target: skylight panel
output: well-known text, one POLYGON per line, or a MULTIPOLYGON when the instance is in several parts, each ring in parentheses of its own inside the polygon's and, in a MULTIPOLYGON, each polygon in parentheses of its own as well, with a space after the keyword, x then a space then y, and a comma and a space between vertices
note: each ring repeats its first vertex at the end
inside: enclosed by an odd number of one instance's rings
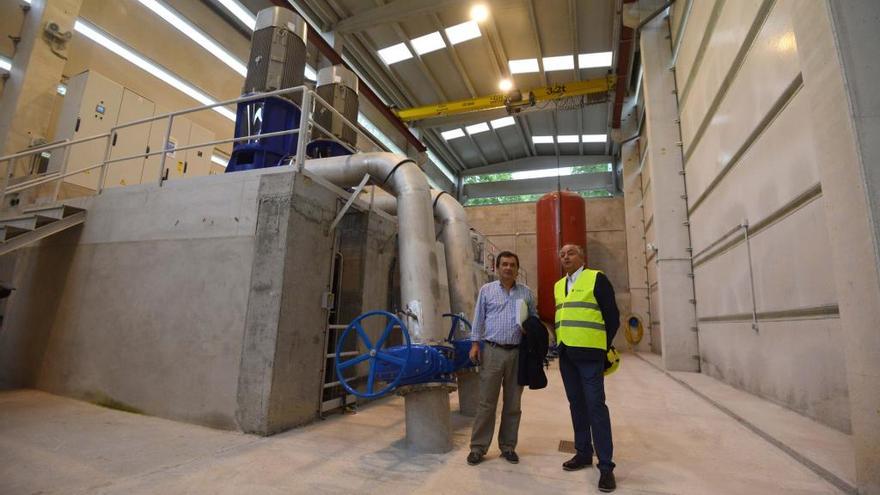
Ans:
POLYGON ((532 59, 527 59, 509 60, 508 64, 511 74, 530 73, 539 72, 538 62, 536 58, 530 58, 532 59))
POLYGON ((412 45, 417 54, 421 55, 435 51, 446 47, 445 43, 439 32, 436 31, 411 40, 412 45))
POLYGON ((478 23, 472 20, 445 29, 446 34, 451 44, 453 45, 476 38, 481 37, 481 32, 478 23))
POLYGON ((603 67, 611 67, 613 54, 609 51, 607 52, 587 53, 579 54, 578 59, 578 65, 580 69, 603 67))
POLYGON ((578 143, 580 139, 578 135, 561 135, 557 136, 557 142, 561 144, 564 143, 578 143))
POLYGON ((533 136, 532 139, 534 144, 553 144, 554 142, 554 137, 552 136, 533 136))
POLYGON ((490 123, 493 129, 497 129, 513 125, 515 125, 515 119, 511 116, 501 118, 490 121, 490 123))
POLYGON ((607 134, 586 134, 582 136, 582 141, 585 143, 605 143, 607 140, 607 134))
POLYGON ((572 174, 572 167, 562 167, 557 169, 555 168, 536 170, 517 172, 512 172, 512 179, 516 180, 527 179, 551 177, 560 176, 567 176, 572 174))
POLYGON ((570 70, 574 69, 574 55, 564 55, 566 56, 546 57, 543 58, 543 66, 545 72, 564 70, 570 70))
POLYGON ((387 65, 389 65, 412 58, 412 54, 403 42, 389 47, 378 50, 378 54, 387 65))
POLYGON ((468 134, 472 135, 480 133, 489 131, 489 126, 484 122, 473 125, 467 126, 466 129, 468 134))
POLYGON ((441 135, 446 141, 466 136, 465 133, 460 129, 456 128, 448 131, 441 132, 441 135))
POLYGON ((11 60, 4 57, 0 56, 0 70, 11 71, 11 60))

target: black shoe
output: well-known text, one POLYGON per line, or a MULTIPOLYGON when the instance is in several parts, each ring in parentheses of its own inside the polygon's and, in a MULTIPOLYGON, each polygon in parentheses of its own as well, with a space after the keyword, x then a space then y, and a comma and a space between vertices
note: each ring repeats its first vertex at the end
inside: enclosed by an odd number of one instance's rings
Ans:
POLYGON ((562 464, 563 470, 568 471, 574 471, 589 467, 592 465, 592 456, 588 457, 582 456, 578 454, 562 464))
POLYGON ((604 492, 613 492, 616 488, 616 481, 613 472, 609 471, 602 471, 599 478, 598 487, 599 491, 604 492))
POLYGON ((470 465, 476 465, 483 461, 483 459, 484 455, 480 453, 476 452, 470 452, 467 457, 467 463, 470 465))
POLYGON ((501 457, 502 457, 512 464, 516 464, 519 462, 519 458, 515 451, 511 450, 509 451, 505 451, 501 453, 501 457))

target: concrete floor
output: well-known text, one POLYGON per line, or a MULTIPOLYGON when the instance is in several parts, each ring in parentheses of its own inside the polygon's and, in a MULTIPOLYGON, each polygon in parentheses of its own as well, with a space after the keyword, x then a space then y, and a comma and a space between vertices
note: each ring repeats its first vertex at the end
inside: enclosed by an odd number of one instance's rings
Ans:
MULTIPOLYGON (((569 415, 557 369, 553 368, 548 389, 524 392, 518 466, 500 459, 495 446, 483 464, 472 468, 465 463, 471 421, 453 413, 454 451, 441 455, 413 455, 401 447, 404 431, 403 400, 395 397, 364 407, 355 414, 336 415, 317 423, 267 439, 121 412, 32 390, 0 392, 0 494, 67 493, 211 493, 287 494, 292 493, 476 493, 595 493, 597 471, 562 472, 560 464, 570 456, 558 451, 559 441, 570 439, 569 415)), ((715 400, 765 431, 778 429, 784 443, 843 480, 851 483, 852 455, 849 437, 764 401, 697 374, 665 374, 651 364, 651 357, 625 356, 621 370, 606 382, 614 430, 619 493, 720 494, 841 493, 836 487, 694 392, 715 400)))

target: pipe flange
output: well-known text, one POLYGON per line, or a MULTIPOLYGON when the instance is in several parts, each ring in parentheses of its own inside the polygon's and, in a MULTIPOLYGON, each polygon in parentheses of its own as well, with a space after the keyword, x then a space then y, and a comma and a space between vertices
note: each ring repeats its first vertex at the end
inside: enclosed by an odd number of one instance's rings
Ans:
POLYGON ((458 389, 454 383, 442 382, 431 382, 433 383, 416 384, 399 387, 396 392, 398 396, 405 396, 408 394, 417 392, 437 390, 446 390, 448 394, 458 389))
POLYGON ((389 180, 401 165, 408 163, 416 164, 414 165, 419 166, 413 159, 407 158, 397 163, 387 175, 383 181, 383 184, 387 184, 389 180))

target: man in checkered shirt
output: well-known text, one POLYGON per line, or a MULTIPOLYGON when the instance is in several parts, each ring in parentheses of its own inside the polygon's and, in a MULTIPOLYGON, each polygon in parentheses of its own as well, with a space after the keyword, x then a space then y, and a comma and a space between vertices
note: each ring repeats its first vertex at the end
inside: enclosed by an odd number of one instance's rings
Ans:
POLYGON ((486 284, 480 290, 472 326, 470 359, 474 362, 481 362, 480 377, 480 400, 473 426, 468 464, 475 465, 482 461, 491 443, 493 436, 498 398, 503 385, 503 404, 498 442, 502 457, 515 465, 519 460, 515 450, 521 413, 520 403, 523 387, 518 384, 519 344, 523 335, 520 319, 520 306, 525 304, 530 315, 537 316, 533 294, 527 286, 516 283, 520 261, 515 253, 503 250, 496 259, 496 270, 500 279, 486 284), (480 342, 484 345, 481 351, 480 342))

